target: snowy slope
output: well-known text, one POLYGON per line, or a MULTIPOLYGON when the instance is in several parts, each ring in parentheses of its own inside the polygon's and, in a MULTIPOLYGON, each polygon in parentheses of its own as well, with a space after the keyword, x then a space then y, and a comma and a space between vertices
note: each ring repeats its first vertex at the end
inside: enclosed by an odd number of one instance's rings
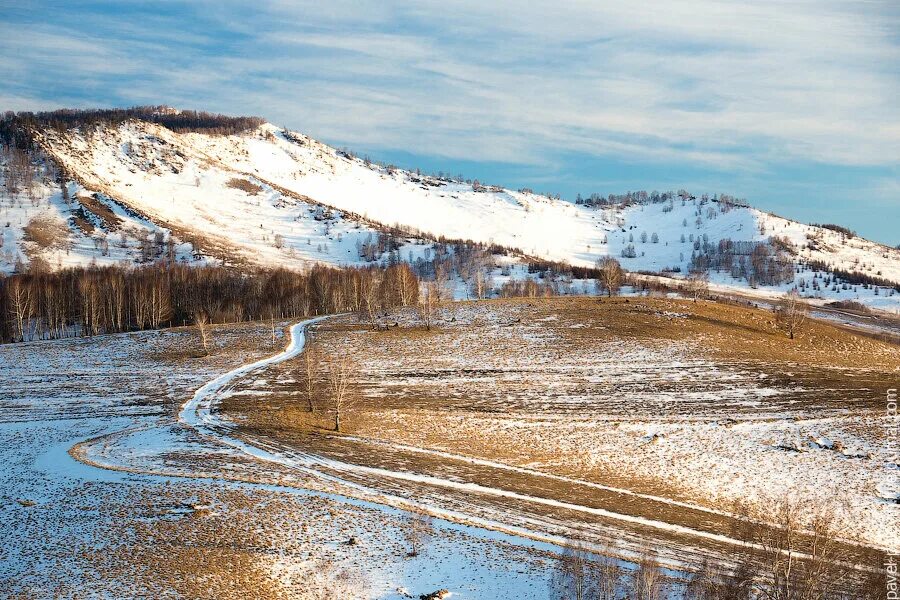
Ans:
POLYGON ((192 247, 175 239, 169 230, 139 216, 104 197, 87 191, 74 183, 67 185, 69 199, 64 199, 61 187, 40 184, 32 193, 33 198, 0 194, 0 273, 13 271, 19 262, 27 264, 37 257, 45 261, 51 269, 88 264, 106 265, 155 259, 168 249, 170 239, 172 243, 171 251, 177 260, 193 262, 192 247), (57 237, 52 244, 42 245, 33 241, 27 233, 27 225, 39 222, 57 226, 66 235, 57 237), (145 245, 150 251, 142 250, 145 245))
MULTIPOLYGON (((134 218, 149 232, 157 228, 185 245, 178 247, 220 261, 296 267, 311 261, 339 264, 360 264, 359 247, 383 228, 398 225, 418 237, 469 240, 514 248, 524 255, 590 267, 600 256, 613 255, 630 271, 687 273, 694 247, 692 238, 716 245, 720 239, 763 241, 774 235, 788 237, 800 250, 795 261, 821 260, 837 268, 900 282, 900 251, 859 238, 846 239, 838 232, 793 222, 745 206, 724 210, 717 203, 694 200, 598 209, 537 195, 496 188, 475 188, 471 185, 373 165, 304 136, 267 124, 243 135, 178 134, 157 124, 134 120, 93 132, 87 139, 79 130, 42 132, 39 142, 72 179, 71 196, 85 187, 134 210, 134 218), (626 259, 621 251, 633 243, 636 256, 626 259)), ((893 310, 900 306, 899 295, 860 287, 816 290, 814 294, 826 298, 856 299, 893 310)), ((1 269, 8 271, 21 251, 21 234, 5 234, 1 269)), ((399 255, 405 260, 426 254, 426 243, 409 236, 399 255)), ((746 288, 747 281, 734 279, 727 273, 713 273, 711 280, 716 286, 746 288)), ((770 295, 784 292, 813 273, 800 271, 794 283, 756 292, 770 295)), ((65 219, 67 209, 55 192, 43 199, 65 219)), ((100 259, 83 240, 73 261, 100 259)), ((20 229, 34 211, 20 210, 12 216, 20 229)))

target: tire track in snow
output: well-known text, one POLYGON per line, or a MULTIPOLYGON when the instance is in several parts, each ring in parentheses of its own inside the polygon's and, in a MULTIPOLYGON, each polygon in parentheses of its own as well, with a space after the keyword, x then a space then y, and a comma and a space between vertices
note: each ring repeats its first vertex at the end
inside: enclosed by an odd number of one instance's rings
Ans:
MULTIPOLYGON (((184 404, 179 414, 179 421, 205 435, 258 459, 291 468, 368 494, 385 497, 378 490, 327 472, 383 478, 453 490, 458 492, 502 498, 576 512, 641 527, 650 528, 670 534, 683 535, 740 548, 762 550, 761 546, 749 543, 721 534, 657 520, 559 500, 531 495, 476 483, 455 481, 439 477, 353 464, 299 451, 270 440, 253 439, 253 444, 231 436, 232 424, 215 414, 214 409, 222 393, 238 378, 265 367, 288 360, 303 352, 307 327, 329 317, 324 316, 300 322, 290 327, 291 340, 281 353, 240 367, 215 378, 197 390, 191 399, 184 404)), ((388 494, 386 499, 424 508, 439 516, 445 515, 451 519, 469 519, 468 515, 464 515, 435 506, 423 506, 406 498, 388 494)), ((481 526, 491 527, 497 525, 502 530, 510 530, 499 523, 479 518, 470 518, 481 526)), ((681 504, 675 501, 653 497, 655 501, 674 506, 681 504)), ((541 539, 547 539, 544 533, 518 531, 541 539)), ((803 556, 795 552, 794 556, 803 556)))

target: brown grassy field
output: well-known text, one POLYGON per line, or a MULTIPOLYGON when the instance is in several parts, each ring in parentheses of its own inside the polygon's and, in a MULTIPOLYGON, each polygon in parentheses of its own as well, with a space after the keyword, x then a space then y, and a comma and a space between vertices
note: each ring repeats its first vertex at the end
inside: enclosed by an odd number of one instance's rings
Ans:
MULTIPOLYGON (((439 327, 425 331, 411 312, 383 317, 387 329, 375 330, 351 316, 327 321, 313 329, 311 343, 321 355, 316 412, 308 413, 301 383, 305 369, 299 359, 272 368, 224 401, 222 410, 240 424, 241 431, 362 464, 438 474, 557 497, 573 497, 636 515, 667 515, 667 507, 621 506, 621 499, 602 500, 599 493, 563 483, 528 482, 526 476, 464 464, 466 459, 477 459, 724 510, 738 500, 762 505, 785 494, 822 498, 837 507, 848 523, 847 534, 880 546, 888 539, 878 532, 894 510, 878 499, 877 484, 890 460, 885 443, 883 406, 885 390, 896 385, 900 348, 811 320, 795 341, 775 329, 772 312, 733 305, 657 298, 581 298, 495 300, 446 306, 439 327), (342 416, 342 436, 332 435, 324 374, 340 356, 352 359, 355 405, 342 416), (402 445, 429 451, 406 452, 402 445)), ((707 516, 670 514, 672 519, 686 518, 699 527, 707 516)))

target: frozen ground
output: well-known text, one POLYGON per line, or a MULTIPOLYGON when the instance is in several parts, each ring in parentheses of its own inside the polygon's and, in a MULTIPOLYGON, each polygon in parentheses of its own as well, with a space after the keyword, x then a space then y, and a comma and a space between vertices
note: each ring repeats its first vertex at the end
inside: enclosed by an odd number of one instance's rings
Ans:
MULTIPOLYGON (((706 319, 690 319, 691 304, 668 301, 635 302, 624 322, 610 323, 612 316, 587 300, 458 305, 439 331, 428 334, 403 329, 382 333, 322 324, 313 336, 327 352, 353 355, 359 364, 366 416, 349 422, 357 440, 296 437, 291 443, 339 461, 326 466, 344 475, 365 466, 426 476, 452 481, 475 483, 527 495, 536 483, 512 479, 508 467, 527 470, 513 472, 541 479, 547 475, 568 478, 577 488, 592 482, 679 502, 678 508, 654 506, 672 519, 702 520, 695 514, 681 514, 681 509, 730 512, 736 499, 761 507, 788 494, 827 504, 842 515, 846 536, 880 549, 896 548, 900 542, 896 496, 897 466, 884 407, 886 390, 895 382, 900 353, 897 348, 817 325, 807 341, 782 353, 780 340, 773 336, 728 332, 706 327, 706 319)), ((296 401, 296 385, 288 372, 276 369, 255 379, 250 376, 232 404, 240 420, 242 403, 259 406, 253 399, 264 398, 267 412, 296 401)), ((604 503, 584 490, 586 506, 646 519, 639 506, 613 494, 604 503)), ((544 494, 574 494, 558 481, 540 484, 544 494)), ((252 418, 241 425, 264 427, 265 421, 252 418)), ((759 327, 765 327, 766 314, 758 311, 759 327)), ((712 313, 726 309, 709 304, 712 313)), ((369 478, 385 474, 370 470, 369 478)))
POLYGON ((192 330, 179 330, 0 346, 0 461, 0 589, 5 595, 47 598, 110 596, 116 597, 295 598, 313 588, 332 587, 341 597, 402 598, 449 587, 458 598, 500 597, 513 591, 521 598, 546 598, 558 548, 554 544, 439 519, 430 522, 418 556, 407 556, 410 512, 335 492, 355 492, 314 472, 299 472, 263 462, 177 422, 180 406, 197 388, 226 371, 274 353, 265 326, 220 328, 216 333, 217 349, 210 357, 200 357, 192 330))
POLYGON ((352 435, 294 434, 277 419, 296 413, 298 366, 293 358, 304 342, 301 326, 273 346, 265 326, 219 327, 213 355, 203 357, 192 329, 0 346, 0 455, 6 467, 0 475, 0 589, 37 597, 177 595, 191 597, 289 597, 325 581, 349 597, 400 598, 449 587, 460 598, 500 597, 546 598, 560 543, 578 541, 618 556, 624 569, 647 544, 658 550, 662 563, 676 570, 707 557, 727 566, 750 550, 730 534, 732 499, 759 502, 789 492, 837 503, 847 527, 842 531, 876 549, 897 547, 896 466, 877 390, 896 375, 898 348, 815 325, 804 342, 788 349, 753 329, 765 326, 765 312, 724 338, 707 324, 712 314, 728 319, 730 306, 632 298, 615 302, 592 299, 467 303, 444 308, 438 331, 416 330, 412 313, 393 315, 400 327, 374 333, 348 315, 316 324, 311 339, 324 352, 347 354, 359 362, 364 403, 347 420, 352 435), (409 557, 411 514, 432 514, 420 555, 409 557))

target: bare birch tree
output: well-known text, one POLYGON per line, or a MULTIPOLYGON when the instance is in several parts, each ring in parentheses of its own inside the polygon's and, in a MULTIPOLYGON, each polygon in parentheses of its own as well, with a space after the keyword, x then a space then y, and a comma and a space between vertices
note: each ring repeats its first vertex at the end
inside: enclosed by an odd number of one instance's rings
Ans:
POLYGON ((616 600, 619 596, 622 573, 617 561, 611 554, 610 548, 606 546, 597 554, 591 552, 578 542, 565 549, 559 557, 551 581, 551 596, 556 600, 616 600))
POLYGON ((317 391, 318 384, 319 364, 319 354, 318 349, 307 336, 306 345, 303 352, 303 378, 302 383, 307 402, 307 410, 311 413, 315 411, 314 397, 317 391))
POLYGON ((209 318, 206 312, 200 311, 194 315, 194 320, 200 339, 203 350, 206 355, 209 355, 209 350, 211 339, 211 333, 209 327, 209 318))
POLYGON ((406 526, 404 531, 404 535, 409 547, 407 557, 415 557, 419 555, 422 550, 434 533, 433 523, 432 518, 428 515, 417 513, 411 513, 407 518, 406 526))
POLYGON ((489 277, 484 269, 477 269, 473 275, 471 285, 471 293, 478 299, 482 299, 486 297, 490 283, 489 277))
POLYGON ((341 418, 355 405, 355 399, 351 389, 350 379, 353 366, 349 358, 345 356, 334 360, 329 364, 328 375, 328 387, 330 408, 334 419, 334 431, 341 432, 341 418))
POLYGON ((440 296, 439 285, 434 282, 429 282, 422 285, 419 295, 418 313, 427 330, 431 329, 434 323, 435 313, 440 301, 440 296))
POLYGON ((8 296, 15 327, 14 332, 18 340, 25 341, 28 334, 30 320, 32 315, 34 300, 31 286, 26 282, 17 278, 11 280, 8 286, 8 296))
POLYGON ((390 272, 392 275, 398 297, 402 306, 408 306, 413 303, 416 295, 416 289, 418 282, 416 277, 409 265, 403 263, 394 267, 390 272))
POLYGON ((794 291, 782 297, 776 304, 774 308, 775 318, 775 324, 778 329, 786 333, 792 341, 806 322, 808 315, 808 307, 806 303, 800 299, 799 294, 794 291))
POLYGON ((659 564, 654 554, 646 549, 641 555, 636 569, 631 572, 629 584, 630 592, 629 598, 636 600, 657 600, 662 597, 662 576, 659 564))
POLYGON ((373 329, 377 329, 377 317, 379 308, 380 284, 380 278, 372 277, 362 279, 361 284, 362 307, 369 322, 373 329))
POLYGON ((274 309, 270 309, 269 316, 269 320, 271 336, 271 344, 274 348, 276 344, 276 337, 275 313, 274 309))
POLYGON ((845 545, 840 542, 839 535, 846 532, 846 527, 839 523, 832 508, 787 496, 767 503, 767 509, 751 513, 755 524, 747 528, 745 538, 763 549, 763 561, 757 573, 761 584, 757 586, 758 597, 768 600, 818 600, 843 597, 853 572, 845 545))
POLYGON ((612 554, 612 549, 607 545, 600 549, 600 553, 595 562, 596 582, 594 596, 597 600, 617 600, 622 573, 621 569, 616 558, 612 554))
POLYGON ((608 256, 604 256, 597 260, 597 268, 599 272, 599 277, 598 282, 600 286, 600 291, 605 292, 610 297, 617 294, 624 280, 624 272, 619 262, 615 259, 608 256))
POLYGON ((696 302, 699 299, 706 298, 709 294, 709 274, 704 271, 698 271, 690 274, 685 281, 684 288, 688 296, 696 302))

